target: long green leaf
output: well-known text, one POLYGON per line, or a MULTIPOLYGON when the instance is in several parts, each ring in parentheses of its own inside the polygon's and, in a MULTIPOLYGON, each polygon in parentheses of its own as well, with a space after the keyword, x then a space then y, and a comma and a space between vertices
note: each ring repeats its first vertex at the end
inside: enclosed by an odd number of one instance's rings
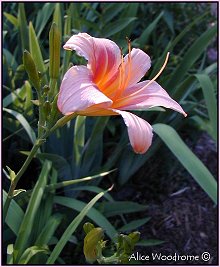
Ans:
POLYGON ((47 264, 52 264, 56 261, 62 250, 70 238, 71 236, 75 231, 89 211, 94 205, 108 190, 104 192, 102 192, 100 193, 93 198, 83 209, 73 221, 72 221, 63 234, 55 247, 52 252, 46 263, 47 264))
POLYGON ((27 247, 30 239, 31 232, 33 231, 32 227, 35 219, 35 216, 40 205, 43 196, 44 188, 45 188, 48 174, 51 168, 51 164, 49 161, 45 161, 41 172, 38 180, 35 186, 32 194, 24 217, 19 230, 18 236, 15 243, 14 250, 14 263, 18 263, 19 260, 21 256, 27 247))
POLYGON ((16 27, 18 27, 19 24, 18 19, 19 18, 17 18, 11 14, 7 13, 8 12, 3 12, 4 16, 16 27))
POLYGON ((40 71, 43 76, 42 75, 42 80, 43 84, 47 84, 47 78, 45 74, 46 73, 46 69, 44 63, 42 55, 40 48, 39 42, 32 24, 32 22, 30 22, 29 25, 29 40, 30 52, 33 58, 36 65, 38 71, 40 71))
MULTIPOLYGON (((107 235, 112 239, 114 239, 114 238, 117 233, 117 232, 113 225, 108 221, 104 215, 96 209, 97 208, 92 207, 87 214, 88 218, 89 218, 95 222, 95 224, 105 229, 107 235)), ((56 203, 67 207, 75 210, 79 211, 79 212, 86 207, 86 203, 83 202, 75 199, 67 198, 69 197, 56 196, 54 200, 55 202, 56 203)))
POLYGON ((26 119, 25 119, 23 115, 13 110, 5 108, 2 108, 4 109, 2 110, 7 112, 16 118, 21 124, 24 128, 30 139, 33 144, 34 144, 36 140, 36 136, 33 130, 30 126, 26 119))
POLYGON ((42 246, 48 244, 57 228, 61 222, 63 216, 60 214, 56 214, 52 216, 47 220, 47 221, 44 228, 43 227, 42 231, 38 237, 35 243, 36 246, 42 246))
MULTIPOLYGON (((72 188, 71 190, 78 191, 88 191, 96 193, 99 193, 103 191, 102 189, 96 186, 77 186, 76 188, 72 188)), ((109 193, 107 193, 103 196, 108 200, 111 201, 115 201, 114 200, 109 193)))
POLYGON ((31 258, 37 254, 41 253, 45 253, 47 254, 49 253, 49 249, 47 247, 43 246, 33 246, 28 248, 27 248, 22 255, 18 263, 19 264, 28 264, 28 263, 31 259, 31 258))
POLYGON ((109 217, 117 215, 124 214, 141 211, 146 210, 147 206, 146 205, 142 205, 135 202, 129 201, 116 201, 112 202, 108 202, 102 203, 99 207, 103 214, 107 217, 109 217))
POLYGON ((135 229, 136 230, 137 228, 142 226, 148 222, 151 218, 150 217, 148 218, 140 219, 131 221, 130 223, 126 224, 119 229, 117 230, 120 232, 125 232, 130 231, 135 229))
POLYGON ((5 108, 15 101, 19 96, 19 94, 22 89, 23 88, 19 88, 17 89, 14 91, 13 91, 5 97, 3 99, 3 107, 5 108))
POLYGON ((196 74, 195 76, 198 80, 202 88, 203 93, 205 101, 209 116, 210 121, 212 126, 213 134, 212 136, 214 137, 215 141, 217 141, 217 103, 215 95, 215 92, 212 81, 211 80, 207 74, 196 74))
POLYGON ((9 244, 7 247, 7 264, 13 264, 13 244, 9 244))
MULTIPOLYGON (((142 3, 134 2, 133 3, 129 3, 129 5, 128 6, 125 2, 126 7, 121 15, 122 18, 137 17, 138 17, 138 9, 141 4, 142 3)), ((137 20, 133 22, 135 23, 130 23, 124 30, 120 32, 117 36, 118 39, 125 39, 125 37, 129 37, 130 38, 133 33, 135 29, 137 24, 138 24, 138 20, 137 20)), ((118 4, 116 3, 115 3, 116 5, 118 4)))
POLYGON ((41 33, 45 27, 45 26, 50 18, 54 9, 54 3, 45 3, 43 6, 43 8, 37 12, 36 27, 37 37, 39 38, 41 34, 41 33))
POLYGON ((109 117, 103 117, 105 116, 97 118, 97 119, 89 139, 86 145, 87 148, 84 153, 83 159, 83 163, 81 165, 81 169, 89 171, 91 167, 92 166, 98 168, 101 164, 102 159, 103 147, 103 136, 105 128, 109 119, 109 117))
MULTIPOLYGON (((113 170, 107 172, 103 172, 96 175, 86 177, 78 179, 70 180, 65 181, 57 183, 52 183, 46 186, 45 189, 46 192, 53 192, 54 190, 63 188, 69 186, 84 182, 88 182, 98 178, 104 177, 105 176, 116 170, 117 169, 113 169, 113 170)), ((18 196, 18 198, 23 198, 29 195, 32 191, 30 190, 28 191, 27 191, 18 196)))
POLYGON ((150 23, 148 27, 146 28, 138 39, 137 41, 141 46, 142 44, 142 46, 147 44, 150 36, 152 32, 153 32, 157 25, 159 21, 162 17, 164 13, 163 10, 155 19, 154 21, 150 23))
POLYGON ((28 34, 27 23, 25 11, 24 7, 24 3, 19 3, 18 6, 18 22, 20 34, 22 46, 22 53, 26 48, 28 51, 28 34))
MULTIPOLYGON (((24 216, 24 212, 23 211, 20 207, 16 202, 16 201, 12 199, 12 200, 9 207, 8 213, 6 219, 6 223, 9 227, 14 233, 17 236, 19 229, 20 226, 24 216)), ((3 190, 3 206, 5 202, 7 197, 7 193, 3 190)))
POLYGON ((102 29, 102 35, 105 37, 109 37, 121 31, 126 28, 129 24, 136 20, 136 18, 135 17, 132 17, 128 18, 122 18, 117 20, 113 22, 108 24, 107 26, 102 29))
POLYGON ((108 4, 104 3, 100 4, 103 5, 103 15, 105 23, 107 23, 113 19, 115 17, 124 9, 126 4, 122 2, 122 4, 121 2, 119 6, 117 3, 108 4))
POLYGON ((81 159, 82 153, 83 147, 84 149, 85 139, 85 127, 86 117, 84 116, 78 116, 75 121, 74 134, 74 157, 76 166, 79 166, 81 159))
POLYGON ((156 239, 149 239, 145 240, 142 240, 137 243, 136 246, 142 246, 146 247, 150 246, 150 247, 163 244, 165 241, 160 240, 156 239))
POLYGON ((210 42, 217 33, 217 26, 215 25, 202 34, 192 45, 184 56, 181 63, 178 68, 174 71, 171 78, 166 86, 166 88, 170 88, 170 93, 173 93, 174 89, 171 88, 175 88, 182 79, 186 73, 201 55, 204 51, 210 42))
POLYGON ((192 151, 188 147, 173 128, 167 125, 163 124, 155 124, 153 126, 154 132, 156 132, 172 152, 177 158, 180 162, 183 165, 196 181, 210 197, 217 204, 217 184, 215 179, 206 167, 192 151))

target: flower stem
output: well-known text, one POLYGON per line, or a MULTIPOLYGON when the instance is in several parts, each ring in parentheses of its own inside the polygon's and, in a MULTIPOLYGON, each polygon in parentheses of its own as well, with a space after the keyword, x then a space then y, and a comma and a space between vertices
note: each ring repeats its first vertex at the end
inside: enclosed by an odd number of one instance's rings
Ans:
POLYGON ((3 212, 3 222, 4 224, 7 214, 11 201, 13 197, 14 191, 16 187, 19 180, 23 174, 25 172, 31 161, 35 155, 38 149, 42 144, 44 142, 40 142, 40 140, 37 140, 32 149, 28 157, 27 158, 19 171, 13 181, 11 181, 11 183, 7 197, 4 205, 3 212))
POLYGON ((38 130, 38 136, 41 136, 43 133, 43 128, 45 121, 43 109, 43 98, 40 93, 38 93, 39 105, 39 115, 38 130))
POLYGON ((70 114, 72 115, 65 116, 63 117, 54 124, 54 126, 47 130, 41 137, 37 139, 27 158, 19 171, 16 176, 11 183, 8 193, 3 209, 3 224, 4 224, 8 211, 11 201, 13 197, 15 188, 16 188, 17 184, 21 177, 24 173, 31 162, 33 158, 36 154, 41 145, 45 142, 47 137, 54 131, 58 128, 63 126, 69 121, 78 115, 76 114, 70 114))

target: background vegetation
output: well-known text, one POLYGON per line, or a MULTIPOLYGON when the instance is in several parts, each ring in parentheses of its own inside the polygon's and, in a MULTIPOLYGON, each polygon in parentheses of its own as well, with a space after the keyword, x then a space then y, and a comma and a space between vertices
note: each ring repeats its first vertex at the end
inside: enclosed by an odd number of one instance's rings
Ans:
MULTIPOLYGON (((23 51, 27 49, 32 54, 38 69, 43 75, 43 84, 48 84, 49 48, 49 32, 53 20, 58 25, 62 38, 62 45, 73 33, 86 32, 93 36, 112 39, 127 53, 126 36, 132 40, 132 47, 139 47, 150 55, 152 60, 152 67, 145 77, 152 78, 160 68, 168 51, 171 53, 169 63, 158 81, 176 101, 180 103, 189 116, 185 119, 177 113, 160 108, 142 112, 135 112, 152 124, 155 132, 152 146, 146 155, 135 155, 129 144, 126 130, 120 118, 99 117, 95 118, 81 117, 73 120, 50 136, 37 155, 18 184, 18 194, 11 203, 4 233, 5 262, 11 263, 11 255, 20 247, 16 263, 52 263, 81 264, 85 263, 82 251, 82 221, 89 220, 106 230, 107 237, 113 240, 116 233, 143 229, 149 220, 148 215, 136 220, 146 209, 146 199, 126 198, 126 194, 134 185, 132 181, 136 180, 150 187, 157 194, 156 185, 149 177, 150 175, 163 182, 167 177, 172 185, 172 180, 180 166, 184 167, 189 178, 195 180, 213 201, 217 202, 216 170, 208 169, 209 162, 204 164, 191 150, 202 132, 207 134, 208 140, 212 140, 216 151, 217 131, 217 45, 216 8, 214 3, 110 3, 5 3, 1 4, 4 12, 3 25, 3 147, 4 183, 4 198, 10 183, 6 166, 17 173, 36 139, 38 115, 38 108, 32 100, 36 100, 37 96, 24 69, 22 58, 23 51), (87 176, 91 177, 90 181, 66 187, 78 179, 87 176), (160 177, 156 177, 145 168, 149 161, 160 177), (114 183, 113 193, 105 193, 104 198, 95 203, 103 194, 102 192, 114 183), (98 194, 91 206, 86 205, 95 194, 98 194), (71 227, 68 236, 63 235, 67 227, 71 227), (122 192, 123 199, 118 197, 118 192, 122 192), (43 188, 43 193, 39 195, 39 188, 43 188), (22 190, 33 190, 31 194, 22 190), (80 212, 86 207, 85 213, 80 212), (158 169, 164 170, 158 174, 158 169), (25 229, 26 235, 21 231, 25 229), (65 245, 68 249, 63 251, 65 245)), ((61 59, 60 74, 57 85, 57 91, 64 74, 71 64, 81 64, 86 62, 74 53, 61 49, 61 59)), ((142 238, 138 246, 151 246, 163 243, 160 239, 142 238)), ((137 196, 142 189, 136 185, 133 195, 137 196)), ((184 188, 180 179, 178 189, 184 188)), ((203 153, 208 153, 205 147, 203 153)))

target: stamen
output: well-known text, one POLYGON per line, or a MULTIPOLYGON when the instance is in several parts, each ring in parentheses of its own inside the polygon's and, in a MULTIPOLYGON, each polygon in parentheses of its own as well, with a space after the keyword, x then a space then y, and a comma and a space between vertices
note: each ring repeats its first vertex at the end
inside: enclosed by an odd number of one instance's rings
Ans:
POLYGON ((135 91, 134 93, 130 94, 129 95, 119 99, 118 103, 116 104, 115 102, 114 108, 117 108, 117 106, 121 106, 123 102, 126 102, 127 98, 131 98, 130 97, 140 93, 141 91, 145 90, 147 86, 149 86, 152 82, 156 80, 162 72, 167 64, 169 56, 170 53, 168 52, 164 63, 159 72, 155 75, 153 79, 149 81, 149 83, 147 84, 139 90, 135 91))
POLYGON ((120 73, 119 86, 117 91, 115 95, 113 100, 115 100, 119 97, 120 97, 122 93, 126 87, 130 79, 131 73, 131 41, 126 37, 128 45, 128 63, 127 61, 128 66, 128 70, 127 77, 125 77, 126 73, 125 72, 125 67, 124 60, 122 52, 122 48, 121 51, 121 62, 122 62, 120 66, 120 73))
POLYGON ((119 68, 121 69, 119 69, 120 73, 119 85, 119 89, 122 87, 124 78, 123 76, 124 72, 124 62, 122 50, 121 48, 121 64, 119 68))
POLYGON ((120 49, 121 51, 121 63, 119 67, 119 82, 117 92, 116 90, 115 94, 112 99, 113 101, 118 98, 121 88, 123 84, 124 76, 123 78, 124 68, 124 61, 123 57, 122 48, 120 49))
POLYGON ((123 89, 126 88, 128 83, 130 79, 131 73, 131 40, 126 37, 128 46, 128 74, 126 80, 124 84, 123 89))
POLYGON ((149 81, 149 83, 144 86, 144 87, 137 91, 129 95, 129 97, 137 94, 146 89, 146 87, 147 87, 152 83, 158 78, 165 68, 167 64, 169 56, 170 53, 168 52, 164 63, 160 70, 154 77, 154 78, 149 81))
POLYGON ((150 79, 150 82, 145 86, 147 86, 157 79, 163 71, 167 64, 169 56, 170 53, 168 52, 164 63, 160 70, 155 76, 151 81, 150 79))

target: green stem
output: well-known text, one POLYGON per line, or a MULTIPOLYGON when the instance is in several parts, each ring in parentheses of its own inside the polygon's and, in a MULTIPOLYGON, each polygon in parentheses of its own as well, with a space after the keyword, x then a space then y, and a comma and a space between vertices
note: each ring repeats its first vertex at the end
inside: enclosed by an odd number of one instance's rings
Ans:
POLYGON ((49 87, 50 89, 48 95, 49 101, 52 101, 53 96, 56 95, 55 88, 56 90, 56 87, 57 79, 51 78, 50 81, 49 87))
POLYGON ((39 115, 38 130, 38 136, 41 136, 43 133, 43 129, 44 131, 43 127, 45 123, 44 113, 43 106, 43 96, 42 98, 41 93, 38 93, 39 105, 39 115))
POLYGON ((114 254, 113 255, 109 257, 105 257, 103 256, 98 259, 97 260, 99 264, 118 264, 119 262, 118 257, 116 255, 116 253, 114 254))
POLYGON ((11 201, 13 197, 14 191, 16 187, 19 180, 23 174, 25 172, 31 161, 35 155, 38 149, 42 144, 43 142, 39 140, 37 140, 32 149, 29 155, 25 161, 23 165, 17 174, 13 181, 11 181, 11 183, 9 191, 4 205, 3 212, 3 222, 4 224, 7 214, 11 201))
POLYGON ((35 155, 40 147, 46 140, 47 137, 54 131, 58 128, 63 126, 69 121, 78 115, 76 114, 72 114, 70 115, 62 117, 60 120, 59 119, 56 123, 51 129, 47 130, 47 132, 38 139, 36 141, 30 153, 19 171, 13 181, 11 181, 10 189, 9 190, 3 209, 3 223, 4 223, 6 218, 11 201, 13 197, 15 188, 16 188, 17 184, 21 177, 24 173, 35 155))

